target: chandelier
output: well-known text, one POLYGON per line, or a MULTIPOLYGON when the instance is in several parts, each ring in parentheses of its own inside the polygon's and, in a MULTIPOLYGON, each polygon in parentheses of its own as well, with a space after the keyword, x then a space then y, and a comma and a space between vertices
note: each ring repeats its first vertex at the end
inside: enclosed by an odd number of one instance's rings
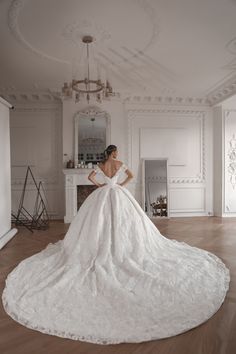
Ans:
MULTIPOLYGON (((105 139, 98 136, 95 135, 97 134, 93 134, 93 136, 91 136, 91 132, 90 131, 89 136, 86 136, 86 134, 82 134, 85 136, 81 137, 81 143, 84 145, 95 145, 104 143, 104 141, 105 139)), ((89 119, 92 123, 92 127, 91 128, 93 132, 94 130, 94 124, 95 118, 93 117, 89 119)))
POLYGON ((75 98, 75 102, 80 101, 81 97, 86 97, 87 103, 89 104, 91 97, 95 97, 98 102, 101 103, 103 98, 108 98, 115 95, 109 81, 106 79, 104 84, 100 78, 96 79, 90 79, 90 72, 89 59, 90 61, 89 52, 89 46, 94 40, 92 36, 87 35, 82 38, 82 41, 86 46, 87 57, 86 55, 87 63, 87 69, 86 78, 78 80, 74 79, 69 83, 65 82, 62 88, 62 97, 66 99, 67 98, 75 98))

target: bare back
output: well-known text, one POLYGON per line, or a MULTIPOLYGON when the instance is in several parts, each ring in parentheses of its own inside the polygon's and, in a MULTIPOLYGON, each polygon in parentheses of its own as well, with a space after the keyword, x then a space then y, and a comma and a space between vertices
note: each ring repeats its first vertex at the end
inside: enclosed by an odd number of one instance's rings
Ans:
POLYGON ((108 160, 104 163, 99 163, 99 167, 105 174, 106 175, 111 178, 111 177, 115 175, 118 170, 123 163, 122 161, 116 160, 108 160))

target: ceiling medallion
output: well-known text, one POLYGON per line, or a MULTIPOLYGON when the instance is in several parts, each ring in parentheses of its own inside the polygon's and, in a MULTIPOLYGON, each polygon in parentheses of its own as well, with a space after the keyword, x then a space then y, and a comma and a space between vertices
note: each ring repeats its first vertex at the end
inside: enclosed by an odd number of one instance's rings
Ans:
POLYGON ((65 82, 62 88, 62 98, 66 99, 69 98, 74 98, 76 102, 80 101, 81 97, 85 96, 88 104, 89 104, 92 96, 95 96, 97 102, 101 103, 103 98, 108 98, 115 95, 113 91, 112 87, 108 79, 104 84, 99 76, 97 79, 90 79, 90 68, 89 59, 90 61, 89 52, 89 45, 94 42, 93 36, 87 35, 82 38, 82 42, 86 45, 87 58, 87 71, 85 79, 74 79, 69 83, 65 82))
POLYGON ((81 21, 77 21, 66 25, 61 33, 61 35, 64 39, 69 40, 74 44, 78 45, 79 43, 80 45, 81 38, 86 34, 84 33, 96 34, 96 38, 93 37, 93 41, 97 43, 99 43, 103 45, 108 45, 111 40, 111 34, 105 29, 102 26, 91 21, 86 19, 86 20, 81 21))

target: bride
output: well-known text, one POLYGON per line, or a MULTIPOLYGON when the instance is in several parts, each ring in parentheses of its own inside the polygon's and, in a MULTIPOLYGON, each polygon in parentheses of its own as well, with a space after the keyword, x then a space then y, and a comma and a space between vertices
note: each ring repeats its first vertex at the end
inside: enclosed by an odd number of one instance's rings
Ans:
POLYGON ((42 251, 20 262, 7 277, 2 299, 5 311, 16 321, 29 328, 45 333, 62 337, 102 344, 111 344, 126 342, 140 342, 169 337, 179 334, 197 326, 206 321, 219 309, 224 300, 229 287, 230 277, 229 270, 217 256, 207 251, 164 237, 145 213, 133 196, 124 186, 134 176, 125 164, 117 160, 117 146, 109 145, 105 151, 106 158, 87 176, 98 188, 87 197, 74 218, 63 240, 50 244, 42 251), (126 178, 121 181, 122 173, 126 174, 126 178))

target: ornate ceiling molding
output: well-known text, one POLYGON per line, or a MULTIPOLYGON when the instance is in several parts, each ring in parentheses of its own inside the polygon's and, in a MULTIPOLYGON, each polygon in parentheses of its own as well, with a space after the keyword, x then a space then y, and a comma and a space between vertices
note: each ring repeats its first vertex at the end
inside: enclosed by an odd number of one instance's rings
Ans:
POLYGON ((226 48, 231 54, 236 55, 236 37, 235 37, 229 41, 226 45, 226 48))
MULTIPOLYGON (((167 96, 135 95, 128 95, 124 93, 116 93, 116 96, 111 100, 118 100, 126 105, 138 104, 142 105, 177 106, 198 106, 211 107, 212 103, 209 98, 205 98, 172 96, 167 96)), ((12 103, 35 103, 39 102, 48 103, 55 103, 62 102, 61 93, 50 89, 43 91, 22 91, 8 90, 0 89, 0 96, 6 100, 12 103)), ((104 101, 111 101, 108 99, 104 99, 104 101)))
POLYGON ((72 43, 81 45, 81 40, 85 34, 89 33, 93 38, 93 41, 97 43, 107 44, 110 42, 111 38, 111 33, 110 33, 104 28, 100 25, 93 22, 87 19, 88 20, 78 21, 67 24, 64 28, 61 33, 61 36, 67 40, 70 40, 72 43))
POLYGON ((107 115, 107 112, 101 109, 100 107, 96 106, 88 106, 90 107, 85 107, 85 108, 78 111, 75 115, 79 115, 88 116, 88 117, 90 116, 94 116, 107 115))
POLYGON ((149 18, 151 22, 153 27, 152 32, 151 38, 143 50, 144 51, 145 51, 156 42, 156 40, 159 34, 159 25, 156 12, 154 8, 152 7, 148 1, 144 0, 137 0, 137 2, 141 8, 145 11, 149 18))
POLYGON ((46 92, 48 91, 42 92, 24 92, 6 91, 2 90, 4 91, 0 91, 0 96, 2 97, 13 104, 20 103, 60 103, 61 101, 60 97, 58 95, 51 92, 46 92))
MULTIPOLYGON (((112 34, 105 29, 102 25, 92 22, 88 19, 84 19, 84 20, 67 24, 61 30, 61 37, 72 42, 75 45, 81 44, 81 39, 83 35, 88 33, 94 37, 96 42, 99 42, 104 45, 106 44, 109 49, 113 49, 109 45, 111 44, 112 34)), ((71 61, 62 59, 48 54, 34 46, 26 40, 20 30, 18 22, 18 18, 28 0, 12 0, 8 13, 8 25, 11 32, 15 39, 26 49, 41 57, 61 63, 66 64, 71 64, 71 61)), ((152 28, 150 36, 143 48, 139 48, 140 53, 146 52, 146 50, 155 43, 159 34, 159 21, 155 10, 147 0, 133 0, 134 4, 143 10, 152 25, 152 28)), ((131 58, 140 55, 136 53, 129 56, 131 58)), ((119 61, 126 63, 127 57, 119 61)))
POLYGON ((131 95, 123 98, 125 99, 123 100, 125 104, 146 104, 153 105, 151 104, 158 105, 171 105, 192 106, 210 106, 211 103, 208 98, 191 97, 169 96, 159 96, 131 95))
POLYGON ((25 39, 20 31, 18 24, 18 17, 20 12, 23 8, 27 0, 13 0, 10 6, 8 13, 8 25, 11 32, 15 38, 24 48, 29 50, 35 54, 44 58, 45 58, 56 61, 60 63, 68 64, 68 62, 49 55, 39 50, 34 47, 27 41, 25 39))
POLYGON ((220 103, 226 99, 236 94, 236 75, 230 78, 230 79, 218 86, 213 90, 207 94, 207 99, 209 102, 211 106, 215 105, 220 103))

